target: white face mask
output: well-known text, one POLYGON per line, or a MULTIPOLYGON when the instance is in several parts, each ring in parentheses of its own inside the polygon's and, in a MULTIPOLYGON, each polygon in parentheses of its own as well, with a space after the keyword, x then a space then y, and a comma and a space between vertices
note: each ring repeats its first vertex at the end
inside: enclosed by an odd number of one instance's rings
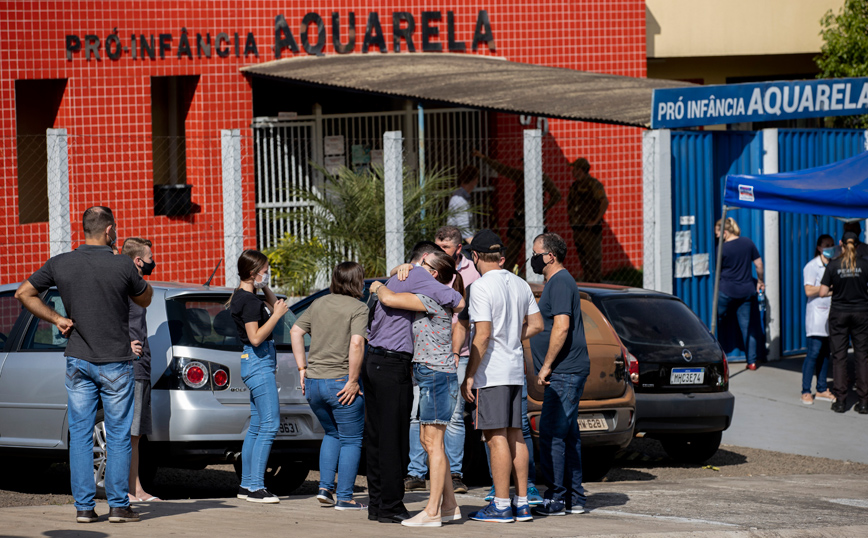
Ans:
POLYGON ((255 279, 253 285, 255 289, 262 289, 268 286, 269 281, 270 277, 270 269, 264 273, 259 273, 263 280, 257 282, 255 279))

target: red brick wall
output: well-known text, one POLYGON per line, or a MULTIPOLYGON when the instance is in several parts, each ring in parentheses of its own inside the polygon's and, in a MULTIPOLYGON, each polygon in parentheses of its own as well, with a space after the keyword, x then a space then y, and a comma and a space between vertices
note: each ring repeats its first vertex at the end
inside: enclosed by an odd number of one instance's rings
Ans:
MULTIPOLYGON (((402 9, 416 16, 416 46, 421 49, 420 19, 422 10, 442 11, 439 42, 446 43, 446 11, 455 11, 456 37, 470 47, 478 9, 488 10, 497 47, 495 55, 522 62, 641 77, 645 76, 645 9, 643 0, 607 0, 450 2, 409 0, 403 3, 346 1, 296 3, 266 0, 254 2, 212 1, 0 2, 0 174, 0 255, 4 261, 0 274, 2 282, 20 281, 42 264, 49 253, 47 223, 21 225, 18 221, 16 154, 15 79, 67 78, 68 82, 55 127, 69 130, 71 216, 74 247, 83 241, 79 216, 89 205, 104 204, 114 208, 121 237, 142 236, 153 239, 158 266, 153 278, 204 283, 223 253, 222 186, 219 130, 242 129, 245 247, 255 247, 254 188, 250 123, 252 119, 251 87, 238 68, 273 59, 274 17, 282 12, 300 45, 299 23, 306 12, 317 11, 326 22, 326 54, 332 53, 330 13, 341 12, 342 36, 346 40, 349 10, 356 12, 358 55, 368 12, 379 11, 386 42, 392 55, 391 13, 402 9), (193 201, 202 211, 180 219, 153 215, 149 76, 201 75, 187 121, 187 182, 193 185, 193 201), (115 27, 124 47, 130 47, 130 35, 172 34, 172 49, 165 59, 133 59, 128 51, 117 60, 108 59, 104 42, 115 27), (254 33, 260 56, 196 58, 195 34, 240 33, 242 53, 247 32, 254 33), (83 49, 67 61, 64 36, 94 34, 101 38, 100 61, 86 61, 83 49), (188 29, 194 58, 176 58, 182 27, 188 29)), ((606 247, 620 246, 619 261, 641 264, 641 143, 639 129, 552 120, 547 152, 557 148, 568 160, 584 154, 593 163, 593 174, 605 183, 612 204, 606 217, 612 231, 606 235, 606 247)), ((517 117, 499 114, 497 135, 520 134, 517 117)), ((566 196, 570 181, 566 171, 548 171, 566 196)), ((571 243, 565 215, 553 227, 571 243)), ((498 196, 512 196, 505 186, 498 196)), ((483 45, 477 54, 491 54, 483 45)), ((220 270, 214 283, 224 281, 220 270)), ((565 211, 563 201, 555 211, 565 211)))

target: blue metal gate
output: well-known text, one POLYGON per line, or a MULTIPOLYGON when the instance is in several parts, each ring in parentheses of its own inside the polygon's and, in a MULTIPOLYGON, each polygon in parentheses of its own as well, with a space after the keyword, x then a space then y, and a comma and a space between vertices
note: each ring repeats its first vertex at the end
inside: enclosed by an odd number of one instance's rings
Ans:
MULTIPOLYGON (((697 274, 674 279, 673 291, 709 326, 711 321, 716 247, 713 224, 721 217, 725 175, 730 174, 760 174, 762 162, 762 135, 756 132, 672 131, 672 185, 673 231, 690 232, 691 251, 674 254, 676 268, 679 258, 708 254, 708 274, 697 274)), ((763 248, 763 211, 740 209, 727 214, 738 222, 743 236, 751 238, 761 253, 763 248)), ((727 349, 738 339, 721 334, 721 340, 729 358, 743 357, 744 353, 737 349, 727 349)))
MULTIPOLYGON (((782 354, 789 355, 805 352, 806 342, 804 316, 807 298, 804 293, 803 268, 807 262, 815 256, 815 248, 818 235, 831 234, 837 243, 843 232, 843 223, 831 217, 788 213, 780 213, 780 270, 782 354)), ((853 156, 865 150, 865 130, 797 130, 779 130, 778 143, 779 172, 789 172, 824 165, 853 156)))

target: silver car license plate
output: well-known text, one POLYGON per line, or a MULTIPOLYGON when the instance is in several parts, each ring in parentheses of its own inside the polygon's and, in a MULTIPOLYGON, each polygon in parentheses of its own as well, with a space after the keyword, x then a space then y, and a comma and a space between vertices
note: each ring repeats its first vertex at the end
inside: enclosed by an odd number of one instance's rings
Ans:
POLYGON ((277 435, 280 436, 295 436, 301 434, 298 424, 296 420, 282 415, 277 435))
POLYGON ((679 385, 702 384, 704 380, 704 368, 673 368, 671 372, 670 381, 670 385, 679 385))

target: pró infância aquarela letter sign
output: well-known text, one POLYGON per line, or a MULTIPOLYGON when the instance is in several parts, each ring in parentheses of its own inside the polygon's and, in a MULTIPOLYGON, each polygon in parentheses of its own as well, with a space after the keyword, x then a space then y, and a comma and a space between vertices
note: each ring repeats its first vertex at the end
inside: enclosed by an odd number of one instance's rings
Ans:
MULTIPOLYGON (((141 33, 122 37, 117 28, 112 29, 102 40, 98 34, 69 34, 65 36, 65 52, 68 62, 78 55, 87 61, 118 60, 126 56, 134 60, 152 60, 170 58, 187 59, 241 57, 260 57, 259 49, 253 32, 222 31, 191 33, 185 26, 177 36, 170 33, 147 34, 141 33)), ((419 20, 409 11, 391 12, 392 52, 403 52, 402 42, 408 52, 466 52, 467 42, 456 39, 454 11, 446 11, 445 37, 441 35, 443 17, 441 11, 423 11, 419 20)), ((274 18, 274 58, 280 58, 284 51, 295 53, 303 51, 310 55, 321 55, 327 42, 325 21, 317 12, 309 12, 302 17, 298 41, 282 13, 274 18)), ((357 25, 355 11, 347 13, 348 32, 343 37, 340 30, 342 18, 339 12, 331 12, 331 41, 337 54, 348 54, 356 51, 357 39, 357 25)), ((365 32, 360 46, 362 54, 373 50, 383 53, 388 52, 379 12, 369 12, 366 19, 365 32)), ((470 47, 475 52, 482 43, 493 53, 496 49, 490 20, 487 10, 479 10, 470 47)))
POLYGON ((868 78, 847 78, 718 85, 663 89, 655 89, 653 93, 651 128, 671 128, 749 122, 760 122, 804 118, 868 114, 868 78))

